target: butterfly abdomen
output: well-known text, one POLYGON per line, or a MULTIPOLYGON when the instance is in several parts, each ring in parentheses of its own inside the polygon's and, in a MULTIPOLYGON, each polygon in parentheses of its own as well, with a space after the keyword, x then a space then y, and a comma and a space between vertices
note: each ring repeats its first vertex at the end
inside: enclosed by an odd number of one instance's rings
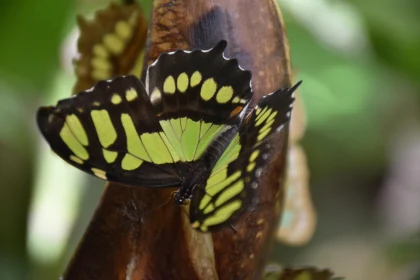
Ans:
POLYGON ((200 158, 196 165, 189 171, 182 184, 179 190, 174 198, 176 204, 181 205, 185 203, 185 200, 190 199, 195 191, 201 191, 199 189, 203 189, 211 173, 213 168, 222 155, 230 144, 234 138, 238 133, 238 126, 235 125, 231 126, 226 126, 225 130, 223 131, 210 143, 205 151, 200 158))
POLYGON ((209 145, 202 155, 200 159, 205 164, 207 168, 211 171, 216 163, 220 158, 234 138, 238 133, 238 126, 234 125, 232 126, 227 126, 225 130, 220 133, 209 145))

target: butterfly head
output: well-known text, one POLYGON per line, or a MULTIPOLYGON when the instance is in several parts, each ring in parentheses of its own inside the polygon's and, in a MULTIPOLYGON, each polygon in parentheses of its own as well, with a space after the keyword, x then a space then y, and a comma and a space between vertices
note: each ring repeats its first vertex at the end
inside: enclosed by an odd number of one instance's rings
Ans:
POLYGON ((203 185, 204 185, 209 175, 209 172, 205 166, 205 164, 199 164, 192 168, 189 172, 181 184, 180 188, 174 196, 175 204, 179 205, 183 205, 188 204, 196 189, 199 189, 203 185))
POLYGON ((187 193, 181 191, 181 189, 176 192, 175 192, 173 196, 175 205, 181 206, 189 204, 191 195, 190 195, 187 193))

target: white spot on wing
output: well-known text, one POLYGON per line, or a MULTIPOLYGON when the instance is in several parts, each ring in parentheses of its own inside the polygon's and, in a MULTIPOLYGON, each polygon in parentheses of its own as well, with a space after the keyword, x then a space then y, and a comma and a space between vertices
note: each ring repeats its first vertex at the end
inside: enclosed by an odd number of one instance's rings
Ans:
POLYGON ((284 126, 285 125, 283 125, 279 126, 276 130, 276 132, 280 132, 284 126))

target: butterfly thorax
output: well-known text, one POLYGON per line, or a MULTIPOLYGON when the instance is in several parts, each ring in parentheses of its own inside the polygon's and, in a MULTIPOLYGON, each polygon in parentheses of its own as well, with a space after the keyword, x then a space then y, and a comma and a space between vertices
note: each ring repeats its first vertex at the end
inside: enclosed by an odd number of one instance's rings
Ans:
POLYGON ((175 204, 182 205, 186 203, 192 196, 195 191, 204 191, 204 187, 215 165, 238 132, 238 126, 235 125, 231 126, 227 126, 225 130, 218 135, 209 145, 206 150, 190 170, 184 179, 178 191, 174 196, 175 204))

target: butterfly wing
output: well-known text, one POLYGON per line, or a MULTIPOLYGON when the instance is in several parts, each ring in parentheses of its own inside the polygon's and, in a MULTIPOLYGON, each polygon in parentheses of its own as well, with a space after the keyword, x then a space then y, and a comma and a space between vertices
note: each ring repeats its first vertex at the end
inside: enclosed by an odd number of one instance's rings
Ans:
POLYGON ((251 73, 240 68, 236 59, 228 59, 224 57, 223 52, 226 47, 226 41, 222 41, 210 50, 177 51, 172 53, 163 53, 156 62, 149 67, 146 78, 146 87, 162 128, 182 160, 189 162, 197 160, 205 150, 211 141, 228 125, 239 123, 242 111, 247 105, 252 95, 251 86, 251 73))
POLYGON ((239 132, 241 136, 240 142, 245 149, 249 149, 266 142, 273 136, 275 132, 279 132, 288 121, 290 117, 292 106, 294 100, 293 93, 299 86, 302 82, 299 82, 291 88, 286 88, 280 89, 275 92, 263 97, 258 104, 249 115, 245 118, 240 127, 239 132))
POLYGON ((197 190, 191 201, 190 212, 190 219, 193 226, 199 230, 204 231, 212 230, 230 223, 238 218, 240 214, 257 203, 255 192, 258 188, 259 178, 269 157, 271 146, 268 140, 289 121, 293 99, 292 94, 300 83, 291 88, 281 89, 262 98, 259 103, 249 115, 241 122, 238 133, 216 164, 207 182, 204 190, 197 190))
POLYGON ((180 181, 177 171, 183 167, 174 165, 180 160, 166 136, 163 132, 149 99, 141 82, 134 76, 116 77, 110 81, 101 81, 91 89, 80 93, 70 98, 59 101, 56 106, 39 108, 37 118, 38 126, 54 152, 67 162, 83 171, 104 179, 130 185, 165 186, 171 186, 178 185, 180 181))

